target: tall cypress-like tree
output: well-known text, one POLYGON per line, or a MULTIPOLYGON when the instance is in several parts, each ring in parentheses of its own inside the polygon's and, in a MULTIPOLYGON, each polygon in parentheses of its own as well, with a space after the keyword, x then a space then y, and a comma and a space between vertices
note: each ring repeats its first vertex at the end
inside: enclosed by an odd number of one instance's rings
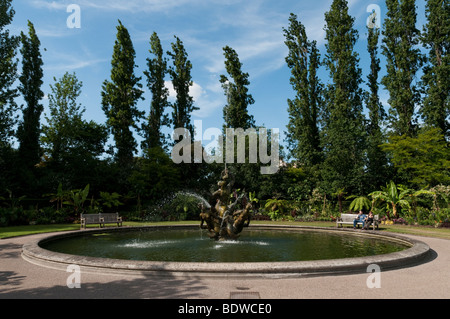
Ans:
POLYGON ((227 96, 227 104, 223 110, 224 119, 226 128, 239 128, 246 129, 255 126, 254 117, 248 113, 248 106, 254 103, 252 95, 248 93, 248 86, 250 83, 248 79, 249 74, 242 71, 242 64, 239 59, 238 55, 235 50, 228 46, 223 48, 225 59, 225 68, 231 79, 224 75, 220 75, 220 80, 227 96))
POLYGON ((140 83, 141 78, 134 75, 135 61, 135 51, 128 31, 119 20, 117 28, 117 40, 115 41, 114 50, 112 58, 111 81, 104 80, 102 91, 102 106, 107 118, 107 123, 113 134, 117 150, 115 157, 117 162, 121 165, 128 166, 133 160, 134 153, 137 147, 137 143, 133 135, 131 128, 138 128, 138 121, 143 116, 143 112, 139 111, 137 107, 138 100, 143 99, 142 85, 140 83))
POLYGON ((11 5, 11 0, 0 0, 0 149, 9 145, 9 140, 13 133, 13 128, 16 123, 17 119, 14 113, 17 109, 17 105, 13 99, 18 95, 17 90, 13 85, 18 76, 17 75, 17 69, 18 61, 16 57, 17 52, 17 48, 19 44, 19 37, 11 36, 6 28, 12 21, 15 12, 11 5))
POLYGON ((18 60, 16 56, 20 38, 15 36, 11 36, 7 27, 12 21, 15 12, 11 5, 11 0, 0 0, 0 194, 7 189, 12 189, 11 184, 16 178, 14 172, 10 169, 16 164, 15 161, 14 151, 11 144, 11 139, 14 135, 14 128, 17 122, 18 116, 15 114, 18 108, 14 98, 18 96, 17 88, 13 87, 14 83, 18 77, 17 72, 18 60))
POLYGON ((22 45, 21 49, 22 57, 22 73, 19 78, 20 82, 19 89, 26 104, 23 110, 23 119, 18 128, 18 139, 20 144, 19 149, 19 156, 25 168, 31 169, 40 162, 40 146, 39 142, 40 130, 40 117, 43 110, 43 106, 40 100, 45 96, 41 88, 43 81, 43 71, 42 69, 43 63, 40 51, 40 41, 36 34, 34 26, 29 20, 28 25, 29 30, 28 35, 21 33, 21 41, 22 45))
MULTIPOLYGON (((199 181, 205 178, 204 163, 197 163, 195 157, 195 145, 199 145, 199 142, 193 143, 195 138, 194 133, 194 127, 191 121, 192 112, 199 109, 194 104, 193 98, 190 94, 190 89, 193 84, 191 75, 192 65, 188 58, 183 42, 176 36, 174 36, 176 41, 171 44, 171 51, 166 53, 172 58, 173 65, 169 67, 169 72, 176 95, 176 100, 172 104, 172 115, 171 124, 174 129, 183 128, 189 130, 190 142, 187 136, 183 136, 183 140, 186 139, 186 142, 191 143, 190 163, 182 163, 178 164, 180 175, 180 186, 190 189, 195 189, 199 187, 199 181)), ((175 138, 181 138, 179 136, 175 138)))
POLYGON ((161 132, 162 126, 169 126, 169 119, 167 114, 164 114, 165 108, 169 106, 168 99, 169 91, 165 86, 164 78, 168 72, 167 65, 167 61, 163 56, 163 51, 160 40, 156 32, 154 32, 150 39, 150 48, 149 52, 154 55, 154 59, 147 58, 147 63, 148 69, 144 73, 147 78, 147 86, 152 94, 152 98, 150 106, 150 112, 146 123, 143 124, 143 132, 144 140, 142 143, 142 148, 163 147, 165 143, 164 135, 161 132))
POLYGON ((383 44, 382 49, 387 61, 387 73, 382 79, 382 83, 389 92, 389 103, 391 107, 389 111, 389 118, 391 126, 395 134, 413 136, 416 130, 415 106, 419 102, 420 96, 415 79, 417 71, 420 69, 422 60, 420 51, 417 47, 419 39, 419 31, 416 27, 416 9, 415 0, 386 0, 387 12, 383 27, 383 44))
POLYGON ((248 73, 242 71, 242 64, 236 51, 228 45, 223 48, 225 60, 225 66, 228 76, 224 75, 220 75, 220 81, 227 97, 227 104, 223 107, 224 125, 223 127, 225 155, 226 166, 236 178, 235 183, 235 187, 249 191, 254 191, 257 185, 261 185, 261 181, 260 164, 250 163, 250 155, 254 156, 254 153, 250 154, 251 151, 256 152, 250 149, 250 139, 255 137, 252 134, 256 134, 255 123, 253 116, 249 114, 248 107, 255 102, 248 88, 250 84, 248 73), (226 129, 241 129, 245 130, 249 129, 250 135, 245 137, 245 155, 239 158, 239 153, 242 149, 238 150, 238 140, 236 136, 234 139, 226 135, 226 129), (234 144, 233 148, 234 154, 227 154, 231 145, 226 143, 233 142, 234 144), (229 162, 233 158, 233 164, 229 162))
POLYGON ((428 0, 426 6, 426 12, 427 22, 422 35, 422 41, 425 47, 429 50, 428 57, 428 63, 424 69, 424 74, 422 78, 425 88, 425 96, 421 110, 422 116, 426 124, 439 128, 445 136, 449 136, 450 125, 448 120, 450 113, 450 58, 448 54, 450 47, 450 5, 449 1, 443 0, 428 0))
POLYGON ((291 75, 290 82, 296 94, 295 100, 288 99, 289 124, 288 125, 288 139, 291 153, 295 159, 306 166, 313 166, 319 163, 321 158, 320 138, 318 124, 318 118, 321 100, 321 85, 317 76, 317 70, 320 64, 320 57, 315 41, 312 42, 308 41, 305 29, 302 23, 297 20, 297 16, 291 13, 289 20, 290 24, 288 29, 284 29, 285 43, 290 51, 286 59, 287 64, 291 71, 291 75))
POLYGON ((194 128, 191 122, 191 116, 193 111, 198 110, 198 107, 195 108, 193 98, 189 94, 190 88, 193 84, 191 74, 192 64, 188 59, 188 55, 181 40, 175 36, 176 41, 171 44, 172 50, 166 53, 172 57, 173 65, 168 69, 172 80, 173 87, 176 93, 176 100, 173 104, 172 121, 173 128, 184 128, 189 130, 191 135, 191 139, 194 139, 194 128))
MULTIPOLYGON (((367 143, 367 174, 368 186, 373 190, 384 184, 386 177, 386 170, 387 160, 385 152, 381 149, 380 145, 384 142, 383 138, 383 134, 381 130, 381 126, 386 114, 382 105, 379 99, 379 91, 378 76, 381 69, 380 64, 380 60, 378 56, 378 46, 380 31, 374 27, 368 27, 368 50, 371 62, 370 65, 370 72, 368 76, 368 82, 369 90, 366 103, 369 111, 369 117, 367 143)), ((377 19, 374 15, 372 19, 377 19)), ((371 24, 375 25, 375 22, 371 24)))
POLYGON ((353 28, 354 20, 348 13, 347 0, 333 0, 330 11, 325 14, 326 24, 325 28, 327 41, 326 46, 327 51, 324 62, 330 73, 330 82, 327 88, 326 95, 327 101, 325 105, 324 117, 323 142, 325 154, 325 160, 322 171, 324 182, 324 187, 328 193, 334 193, 338 190, 345 188, 348 193, 362 193, 363 152, 364 148, 364 132, 362 110, 361 70, 358 65, 359 61, 358 54, 353 50, 358 38, 358 32, 353 28))

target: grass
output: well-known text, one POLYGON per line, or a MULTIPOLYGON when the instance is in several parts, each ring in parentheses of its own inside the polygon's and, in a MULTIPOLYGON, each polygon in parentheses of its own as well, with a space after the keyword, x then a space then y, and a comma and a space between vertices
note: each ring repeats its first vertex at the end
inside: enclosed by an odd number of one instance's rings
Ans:
MULTIPOLYGON (((0 227, 0 239, 12 237, 23 236, 42 233, 79 230, 80 228, 80 224, 53 224, 51 225, 32 225, 20 226, 0 227)), ((394 233, 405 234, 446 239, 450 240, 450 229, 446 228, 437 228, 426 226, 391 225, 380 225, 380 231, 392 232, 394 233)), ((287 225, 313 226, 328 227, 334 227, 337 225, 333 222, 299 222, 277 221, 252 221, 252 224, 264 224, 287 225)), ((192 224, 199 224, 199 221, 181 221, 177 222, 123 222, 124 226, 128 226, 163 225, 192 224)), ((89 225, 88 228, 96 228, 99 226, 93 225, 89 225)), ((112 227, 115 225, 113 224, 106 227, 112 227)))

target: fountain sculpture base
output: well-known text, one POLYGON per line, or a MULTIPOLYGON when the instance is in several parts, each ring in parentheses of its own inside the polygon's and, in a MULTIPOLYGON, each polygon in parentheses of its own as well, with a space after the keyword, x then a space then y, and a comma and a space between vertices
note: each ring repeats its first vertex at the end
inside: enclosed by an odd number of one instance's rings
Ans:
POLYGON ((221 179, 218 183, 219 189, 213 193, 208 207, 201 203, 201 214, 200 212, 201 222, 200 227, 204 229, 208 229, 210 233, 209 236, 214 239, 219 240, 229 239, 233 240, 238 238, 243 228, 249 226, 253 207, 249 200, 245 194, 237 195, 234 191, 232 194, 232 188, 234 181, 232 176, 226 168, 221 175, 221 179))

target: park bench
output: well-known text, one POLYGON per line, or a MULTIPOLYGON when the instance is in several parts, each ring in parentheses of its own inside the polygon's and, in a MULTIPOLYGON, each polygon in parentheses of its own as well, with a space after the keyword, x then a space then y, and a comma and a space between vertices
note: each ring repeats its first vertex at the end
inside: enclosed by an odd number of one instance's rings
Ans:
MULTIPOLYGON (((355 219, 357 216, 357 214, 341 214, 341 217, 338 217, 336 220, 336 225, 338 228, 340 224, 343 228, 343 225, 348 224, 352 225, 353 227, 353 223, 355 219)), ((378 230, 379 220, 379 215, 374 215, 373 222, 371 226, 373 227, 373 230, 375 230, 375 226, 378 230)), ((362 221, 358 221, 357 223, 358 229, 360 224, 362 225, 362 221)))
POLYGON ((100 227, 104 227, 106 225, 104 224, 117 223, 117 227, 122 226, 122 217, 120 217, 118 213, 100 213, 98 214, 81 214, 81 228, 86 228, 86 225, 91 224, 99 224, 100 227))

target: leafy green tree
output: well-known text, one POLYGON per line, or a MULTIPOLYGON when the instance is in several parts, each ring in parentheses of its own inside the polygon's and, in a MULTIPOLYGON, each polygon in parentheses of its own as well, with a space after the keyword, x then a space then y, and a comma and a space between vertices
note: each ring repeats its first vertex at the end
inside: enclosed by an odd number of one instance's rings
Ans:
POLYGON ((15 12, 11 5, 11 0, 0 0, 0 193, 6 189, 11 187, 13 182, 17 179, 14 172, 10 169, 16 165, 16 153, 11 144, 10 141, 14 134, 14 128, 18 119, 16 112, 18 108, 14 99, 18 96, 17 89, 13 87, 14 83, 18 77, 17 72, 18 60, 16 56, 20 38, 15 36, 10 35, 9 31, 6 27, 11 23, 15 12))
POLYGON ((77 78, 75 74, 69 74, 67 71, 60 80, 54 78, 55 84, 50 86, 52 93, 49 94, 49 113, 46 117, 47 124, 42 126, 42 131, 41 140, 48 159, 44 165, 53 172, 46 171, 48 174, 59 180, 64 180, 64 188, 73 188, 79 185, 85 185, 92 176, 90 172, 95 171, 96 162, 104 152, 104 148, 108 135, 106 127, 98 124, 93 121, 88 122, 82 118, 85 109, 82 105, 77 103, 77 99, 81 93, 82 83, 77 78))
MULTIPOLYGON (((190 89, 193 84, 191 73, 192 67, 192 63, 189 61, 188 56, 183 43, 179 38, 175 36, 176 41, 171 44, 171 51, 166 53, 172 58, 173 65, 169 67, 169 72, 176 95, 176 99, 172 104, 172 116, 171 123, 173 128, 183 128, 189 131, 190 138, 189 142, 194 142, 194 127, 191 121, 192 112, 198 110, 199 108, 195 106, 193 98, 190 94, 190 89)), ((178 164, 180 173, 180 186, 182 185, 188 187, 191 181, 195 181, 198 177, 198 167, 204 163, 194 163, 182 163, 178 164)), ((183 136, 183 139, 188 139, 188 136, 183 136)), ((153 151, 157 154, 159 150, 157 149, 153 151)))
POLYGON ((420 97, 416 82, 415 81, 416 75, 422 64, 422 57, 419 49, 417 45, 419 41, 419 31, 416 27, 416 9, 415 0, 386 0, 387 12, 383 27, 383 40, 382 50, 387 62, 387 73, 382 79, 382 83, 389 92, 389 103, 391 107, 389 111, 389 116, 390 124, 395 133, 399 135, 406 134, 410 136, 414 135, 416 122, 415 113, 415 106, 419 101, 420 97))
POLYGON ((404 183, 410 183, 417 187, 434 186, 440 184, 448 184, 450 181, 450 150, 439 128, 426 128, 418 132, 417 137, 400 136, 396 135, 389 138, 389 142, 382 145, 382 149, 389 153, 393 164, 404 183))
MULTIPOLYGON (((242 70, 243 65, 240 61, 237 52, 229 46, 225 46, 223 49, 225 59, 224 64, 228 76, 222 74, 219 78, 227 98, 227 103, 223 108, 223 116, 224 120, 223 131, 223 140, 225 146, 227 141, 231 141, 231 139, 227 139, 226 129, 242 129, 246 131, 250 129, 255 131, 250 134, 258 141, 259 136, 256 131, 254 117, 249 114, 248 107, 255 102, 252 96, 249 92, 248 86, 250 85, 249 74, 242 70)), ((243 189, 247 191, 255 191, 261 183, 260 164, 256 163, 250 163, 250 151, 249 147, 250 143, 250 136, 245 136, 245 149, 244 163, 237 163, 238 156, 237 147, 237 137, 233 139, 235 153, 233 154, 234 164, 228 163, 226 165, 232 175, 240 177, 235 180, 235 187, 243 189)), ((229 156, 225 151, 222 155, 226 158, 229 156)))
POLYGON ((169 126, 169 119, 167 114, 164 114, 165 108, 169 106, 168 100, 169 92, 165 85, 164 77, 168 72, 167 61, 163 56, 163 51, 160 40, 156 32, 154 32, 150 39, 150 45, 151 49, 148 51, 155 57, 152 59, 147 58, 147 63, 148 69, 144 73, 147 78, 147 86, 152 94, 152 98, 150 108, 150 113, 148 117, 147 122, 143 124, 143 134, 144 140, 142 143, 142 148, 148 148, 157 146, 161 147, 165 145, 164 135, 161 132, 162 126, 169 126))
POLYGON ((290 150, 296 160, 309 167, 320 163, 321 159, 321 152, 319 131, 318 124, 318 118, 321 100, 321 92, 322 88, 319 80, 317 76, 317 70, 320 64, 320 58, 315 41, 312 42, 308 41, 305 28, 302 23, 297 20, 297 16, 291 13, 289 20, 290 24, 288 29, 284 29, 285 43, 290 51, 286 59, 287 64, 291 71, 291 75, 290 82, 297 95, 294 100, 288 99, 289 109, 288 139, 290 146, 290 150))
POLYGON ((322 171, 323 183, 322 187, 330 194, 344 187, 349 193, 362 193, 363 156, 364 144, 364 131, 362 109, 362 91, 360 87, 362 80, 358 54, 354 50, 358 37, 358 32, 353 28, 354 20, 348 13, 347 0, 333 0, 330 11, 325 14, 326 47, 327 51, 324 62, 330 74, 330 82, 325 93, 327 102, 325 103, 322 117, 323 125, 323 146, 325 153, 325 158, 322 171))
POLYGON ((161 147, 156 147, 148 149, 144 149, 144 156, 139 158, 138 159, 136 165, 128 178, 128 180, 135 190, 133 190, 138 197, 138 201, 140 202, 141 198, 152 200, 158 200, 181 188, 180 187, 180 181, 183 181, 179 167, 175 164, 161 147))
POLYGON ((118 207, 119 206, 124 204, 120 201, 121 195, 115 192, 111 193, 107 192, 100 192, 100 200, 99 200, 102 204, 108 211, 112 211, 118 207))
POLYGON ((77 104, 77 99, 81 93, 82 83, 77 78, 75 74, 69 74, 67 71, 59 81, 54 77, 55 84, 50 86, 52 93, 48 95, 49 101, 49 116, 45 116, 48 125, 43 125, 42 129, 43 135, 41 139, 44 145, 47 145, 51 157, 54 162, 60 162, 62 153, 74 146, 72 141, 75 136, 76 128, 82 120, 82 114, 85 110, 81 110, 81 105, 77 104))
POLYGON ((173 65, 168 69, 172 80, 173 87, 176 93, 176 100, 172 105, 173 109, 172 114, 172 122, 173 128, 183 128, 188 129, 191 135, 192 141, 194 137, 194 128, 191 122, 191 116, 193 111, 198 110, 198 107, 195 108, 193 98, 189 94, 190 88, 193 84, 191 75, 192 63, 188 60, 188 56, 183 43, 179 38, 175 36, 176 41, 171 44, 172 51, 166 52, 173 59, 173 65))
POLYGON ((366 102, 369 113, 369 122, 367 128, 367 175, 368 185, 372 190, 380 187, 386 178, 387 164, 387 158, 385 152, 379 147, 384 141, 384 136, 381 129, 381 126, 386 115, 382 104, 379 99, 379 93, 378 76, 381 69, 380 64, 380 60, 377 55, 378 53, 378 44, 380 32, 377 28, 368 28, 368 51, 371 59, 370 68, 370 72, 368 76, 368 82, 369 90, 366 102))
POLYGON ((426 124, 440 128, 447 138, 449 133, 450 97, 449 93, 450 85, 450 58, 448 54, 450 47, 449 41, 450 33, 450 2, 443 0, 429 0, 426 4, 426 11, 427 23, 424 28, 421 39, 425 47, 429 50, 428 57, 428 63, 424 68, 424 74, 422 78, 425 88, 426 95, 424 99, 421 111, 422 116, 426 124))
POLYGON ((27 105, 23 111, 23 119, 18 128, 18 139, 20 144, 19 149, 19 155, 22 162, 27 169, 31 169, 40 162, 40 146, 39 142, 40 128, 40 117, 43 110, 43 106, 40 100, 45 96, 41 88, 43 81, 43 71, 42 69, 43 63, 40 51, 40 41, 36 34, 34 26, 29 20, 28 25, 29 30, 28 35, 21 33, 21 41, 22 45, 21 49, 22 57, 22 73, 19 78, 20 82, 19 89, 27 105))
POLYGON ((255 126, 254 117, 248 114, 248 106, 255 102, 251 94, 248 94, 248 86, 250 83, 248 79, 249 74, 242 71, 242 64, 239 59, 237 52, 229 46, 223 48, 225 59, 225 68, 231 79, 224 75, 220 75, 220 81, 227 97, 227 104, 223 110, 224 119, 226 128, 238 128, 247 129, 255 126))
POLYGON ((119 24, 117 27, 117 40, 115 41, 114 50, 112 58, 111 81, 105 80, 102 87, 102 107, 107 119, 107 124, 113 134, 117 151, 115 155, 116 160, 122 167, 127 167, 132 163, 137 146, 131 127, 138 129, 138 121, 143 116, 143 112, 139 111, 137 107, 138 100, 143 99, 142 85, 140 83, 141 78, 135 76, 134 72, 135 64, 135 51, 128 31, 119 20, 119 24))
POLYGON ((12 87, 17 78, 17 70, 18 60, 16 57, 17 50, 19 43, 19 37, 11 36, 6 28, 12 21, 15 12, 11 5, 11 0, 1 0, 0 3, 0 150, 8 144, 9 144, 9 140, 13 135, 13 128, 17 120, 15 113, 17 109, 17 105, 14 99, 18 96, 17 89, 12 87))

